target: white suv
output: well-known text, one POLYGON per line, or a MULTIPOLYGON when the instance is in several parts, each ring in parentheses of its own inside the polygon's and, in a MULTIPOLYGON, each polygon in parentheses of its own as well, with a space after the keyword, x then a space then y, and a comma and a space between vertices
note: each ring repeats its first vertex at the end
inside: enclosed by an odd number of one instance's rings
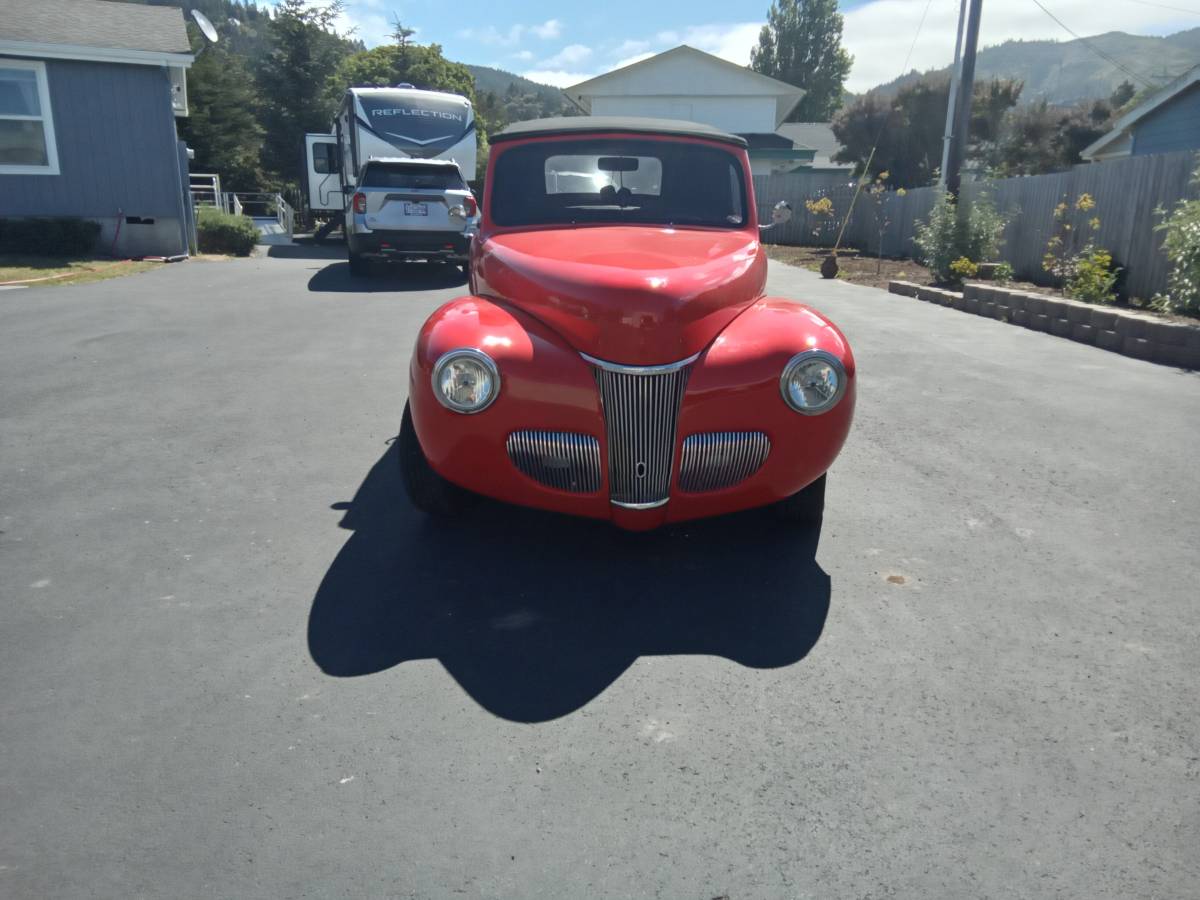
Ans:
POLYGON ((369 160, 361 169, 345 218, 345 229, 351 274, 366 275, 370 259, 421 260, 450 262, 466 268, 471 239, 479 224, 478 204, 454 161, 404 158, 382 158, 369 160))

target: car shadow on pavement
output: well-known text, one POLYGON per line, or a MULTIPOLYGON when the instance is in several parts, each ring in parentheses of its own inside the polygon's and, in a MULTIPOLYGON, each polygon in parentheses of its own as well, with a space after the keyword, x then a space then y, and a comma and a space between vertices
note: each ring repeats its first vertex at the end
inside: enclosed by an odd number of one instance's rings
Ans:
POLYGON ((325 673, 342 678, 372 674, 412 660, 436 658, 478 704, 506 720, 537 723, 568 714, 588 704, 642 655, 711 654, 757 668, 786 666, 803 658, 820 638, 830 603, 830 579, 814 560, 819 533, 782 526, 761 510, 639 534, 625 533, 606 523, 554 515, 485 501, 458 521, 437 523, 411 508, 401 484, 394 442, 371 470, 350 503, 333 504, 346 513, 339 525, 353 532, 323 578, 313 601, 308 627, 310 656, 325 673))
POLYGON ((347 260, 347 251, 344 241, 334 240, 324 243, 316 243, 308 239, 299 238, 288 244, 274 244, 265 246, 265 255, 271 258, 329 260, 347 260))
POLYGON ((467 285, 467 278, 457 266, 419 262, 382 264, 374 267, 370 275, 356 277, 351 275, 348 261, 338 261, 322 268, 311 277, 308 283, 308 291, 354 293, 431 291, 467 285))

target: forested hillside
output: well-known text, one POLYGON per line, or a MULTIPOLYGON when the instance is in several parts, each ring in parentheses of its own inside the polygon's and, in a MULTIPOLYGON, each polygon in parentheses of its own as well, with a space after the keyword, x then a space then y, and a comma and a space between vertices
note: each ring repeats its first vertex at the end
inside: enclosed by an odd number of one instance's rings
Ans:
MULTIPOLYGON (((1014 79, 1023 83, 1022 103, 1046 101, 1050 105, 1069 105, 1108 96, 1123 82, 1129 81, 1142 90, 1149 84, 1163 84, 1200 62, 1200 27, 1164 37, 1137 35, 1116 32, 1070 41, 1010 41, 980 50, 977 60, 976 76, 980 79, 1014 79), (1105 56, 1120 63, 1120 67, 1107 60, 1105 56)), ((894 96, 902 87, 949 74, 949 67, 921 73, 912 72, 873 90, 884 96, 894 96)))

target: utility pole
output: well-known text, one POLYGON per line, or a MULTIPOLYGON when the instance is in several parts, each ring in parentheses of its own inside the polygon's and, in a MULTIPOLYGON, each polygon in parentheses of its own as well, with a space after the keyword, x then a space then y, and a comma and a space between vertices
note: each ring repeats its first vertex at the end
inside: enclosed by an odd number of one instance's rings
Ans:
POLYGON ((981 13, 982 0, 969 0, 968 14, 958 96, 954 98, 955 123, 952 132, 945 170, 945 189, 957 199, 961 179, 960 175, 968 134, 973 94, 973 87, 981 13))
POLYGON ((961 53, 964 22, 966 14, 968 0, 961 0, 960 9, 956 33, 956 43, 954 53, 944 131, 942 160, 939 169, 939 187, 945 189, 951 138, 953 134, 957 93, 961 72, 961 53))

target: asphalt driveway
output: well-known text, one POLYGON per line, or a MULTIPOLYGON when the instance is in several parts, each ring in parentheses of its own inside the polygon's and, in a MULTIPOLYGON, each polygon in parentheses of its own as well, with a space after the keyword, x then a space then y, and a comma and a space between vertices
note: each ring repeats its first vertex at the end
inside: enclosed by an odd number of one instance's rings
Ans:
POLYGON ((1184 897, 1200 895, 1200 479, 1200 377, 772 263, 772 291, 815 303, 844 327, 861 367, 857 425, 831 476, 823 534, 796 534, 755 513, 645 535, 491 504, 452 526, 433 527, 405 502, 392 445, 404 400, 408 352, 424 316, 463 289, 453 275, 414 268, 361 286, 332 255, 278 246, 267 259, 178 265, 94 285, 0 292, 0 897, 584 897, 745 898, 1184 897))

